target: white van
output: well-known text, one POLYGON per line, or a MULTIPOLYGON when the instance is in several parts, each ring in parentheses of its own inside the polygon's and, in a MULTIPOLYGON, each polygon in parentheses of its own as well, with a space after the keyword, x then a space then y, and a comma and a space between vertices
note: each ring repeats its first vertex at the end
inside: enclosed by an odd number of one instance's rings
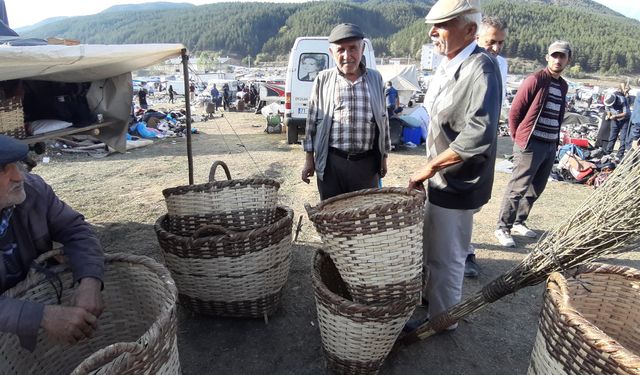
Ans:
MULTIPOLYGON (((297 143, 299 130, 304 131, 307 114, 307 107, 315 76, 319 71, 335 67, 335 63, 329 51, 328 37, 299 37, 295 41, 289 57, 285 86, 285 124, 287 128, 287 139, 289 144, 297 143)), ((369 39, 365 39, 365 49, 363 59, 367 67, 376 69, 373 47, 369 39)))

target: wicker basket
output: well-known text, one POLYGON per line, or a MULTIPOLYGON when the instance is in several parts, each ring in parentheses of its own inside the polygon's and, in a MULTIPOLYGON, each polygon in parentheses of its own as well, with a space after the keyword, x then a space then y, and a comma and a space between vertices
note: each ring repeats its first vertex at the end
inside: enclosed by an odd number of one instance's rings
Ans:
POLYGON ((168 220, 166 216, 160 217, 154 226, 167 265, 177 283, 180 302, 195 312, 221 316, 265 318, 278 308, 282 291, 287 279, 291 261, 291 242, 293 210, 280 206, 276 211, 276 220, 270 224, 261 228, 242 232, 234 232, 219 226, 211 225, 200 228, 193 236, 189 237, 174 234, 166 230, 168 220))
POLYGON ((278 201, 279 182, 269 179, 246 179, 232 180, 226 164, 220 161, 215 161, 210 170, 209 182, 204 184, 181 186, 163 190, 168 212, 168 220, 166 229, 174 233, 189 236, 202 225, 216 224, 224 226, 232 230, 241 231, 260 228, 273 222, 278 201), (218 165, 224 168, 227 177, 227 181, 215 181, 215 175, 218 165))
POLYGON ((416 191, 410 191, 405 188, 382 188, 362 190, 337 196, 326 200, 315 207, 305 205, 310 219, 320 234, 326 251, 330 254, 355 301, 362 303, 383 303, 399 299, 412 299, 421 292, 422 274, 422 240, 424 195, 416 191))
POLYGON ((0 100, 0 134, 6 135, 21 139, 26 137, 26 132, 24 124, 24 116, 21 98, 18 96, 0 100))
POLYGON ((314 258, 314 268, 312 278, 315 295, 318 319, 324 352, 330 369, 340 374, 376 374, 393 346, 404 325, 411 316, 416 305, 416 301, 401 301, 381 306, 371 306, 352 302, 346 287, 330 257, 319 249, 314 258))
POLYGON ((532 375, 543 374, 574 375, 593 374, 640 374, 640 272, 631 268, 607 265, 591 264, 578 269, 575 279, 566 280, 560 273, 553 273, 549 278, 528 373, 532 375))
MULTIPOLYGON (((49 339, 43 331, 39 332, 36 350, 32 353, 23 349, 15 335, 0 332, 0 373, 6 375, 11 374, 76 375, 97 373, 102 374, 180 374, 176 334, 177 330, 176 305, 177 291, 169 272, 161 265, 150 258, 125 254, 106 254, 106 268, 103 293, 106 309, 98 320, 99 326, 93 337, 71 346, 58 344, 49 339)), ((33 272, 26 279, 3 295, 47 304, 57 304, 57 297, 52 285, 42 274, 33 272)), ((54 271, 60 276, 63 286, 73 285, 72 273, 67 266, 57 266, 54 271)), ((62 303, 68 305, 73 293, 72 289, 65 289, 62 294, 62 303)))

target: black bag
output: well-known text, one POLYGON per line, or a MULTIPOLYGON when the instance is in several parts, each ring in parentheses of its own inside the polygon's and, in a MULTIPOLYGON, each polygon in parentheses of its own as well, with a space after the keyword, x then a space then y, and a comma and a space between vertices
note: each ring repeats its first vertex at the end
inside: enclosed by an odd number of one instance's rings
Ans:
POLYGON ((74 83, 70 83, 46 81, 24 81, 25 93, 23 103, 24 113, 26 122, 44 119, 55 119, 70 122, 76 127, 81 127, 89 125, 96 122, 96 117, 90 109, 86 96, 91 84, 90 82, 74 83))

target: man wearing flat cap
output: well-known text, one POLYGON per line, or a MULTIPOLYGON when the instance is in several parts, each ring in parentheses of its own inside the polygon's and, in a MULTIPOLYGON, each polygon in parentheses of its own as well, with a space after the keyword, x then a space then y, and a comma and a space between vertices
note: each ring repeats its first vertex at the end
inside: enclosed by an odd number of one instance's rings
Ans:
MULTIPOLYGON (((496 138, 501 104, 502 88, 499 66, 494 57, 476 44, 476 36, 481 19, 480 6, 478 0, 439 0, 431 9, 426 18, 426 23, 430 25, 429 34, 438 53, 444 56, 429 86, 425 99, 425 106, 430 115, 431 121, 427 138, 427 162, 410 177, 409 188, 425 190, 423 183, 427 181, 428 200, 425 207, 423 239, 425 274, 425 288, 423 298, 428 300, 429 315, 433 317, 445 311, 460 301, 466 260, 471 238, 473 213, 490 200, 496 154, 496 138)), ((456 329, 456 323, 447 329, 456 329)))
POLYGON ((363 33, 356 24, 344 23, 334 27, 329 36, 330 52, 336 64, 336 68, 322 71, 315 78, 308 106, 308 113, 306 125, 306 135, 302 146, 307 155, 300 179, 309 184, 310 178, 316 173, 319 193, 322 200, 341 194, 363 189, 378 187, 379 180, 387 173, 387 157, 390 147, 387 112, 385 104, 384 85, 380 72, 367 68, 362 61, 365 46, 363 33))
POLYGON ((97 319, 103 311, 103 302, 101 290, 104 271, 104 258, 102 248, 94 231, 82 216, 60 200, 49 186, 40 177, 24 171, 20 163, 27 157, 28 147, 12 137, 0 135, 0 255, 0 293, 4 293, 24 279, 38 256, 52 249, 53 241, 61 244, 73 272, 75 287, 70 306, 54 305, 44 305, 26 300, 0 296, 0 331, 17 335, 23 347, 29 350, 34 350, 41 327, 46 335, 58 341, 72 344, 92 335, 97 326, 97 319))
POLYGON ((514 166, 511 178, 506 188, 497 224, 495 235, 501 245, 507 247, 516 247, 511 233, 533 238, 538 235, 526 225, 526 221, 535 202, 544 191, 555 160, 561 124, 564 118, 568 85, 560 75, 570 62, 572 57, 572 48, 567 41, 555 41, 548 48, 548 54, 546 55, 547 67, 532 74, 523 81, 514 99, 508 116, 510 134, 513 141, 514 166))

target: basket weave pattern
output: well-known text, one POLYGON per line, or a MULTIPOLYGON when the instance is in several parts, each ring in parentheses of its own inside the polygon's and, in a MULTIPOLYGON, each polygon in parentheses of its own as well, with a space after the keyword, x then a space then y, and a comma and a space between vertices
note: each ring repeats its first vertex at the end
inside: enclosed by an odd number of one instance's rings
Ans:
POLYGON ((337 269, 327 254, 319 250, 315 255, 312 279, 314 288, 318 318, 323 346, 330 369, 342 374, 376 374, 395 342, 404 325, 412 314, 415 307, 415 301, 402 301, 373 306, 352 302, 346 287, 343 282, 337 269))
POLYGON ((270 179, 244 179, 239 180, 215 181, 203 184, 177 187, 163 190, 163 194, 167 205, 168 213, 170 217, 188 216, 244 210, 274 208, 278 201, 277 193, 279 188, 279 183, 270 179))
POLYGON ((354 301, 362 303, 383 303, 401 298, 415 299, 421 290, 423 213, 424 195, 401 188, 383 188, 364 190, 338 196, 322 202, 315 208, 307 208, 311 220, 320 234, 326 251, 331 257, 345 282, 354 301))
POLYGON ((640 272, 627 267, 592 264, 579 268, 575 280, 566 280, 560 273, 553 273, 549 278, 539 323, 539 327, 528 372, 529 375, 548 374, 572 375, 585 374, 640 374, 640 311, 637 306, 640 299, 640 272))
POLYGON ((293 214, 291 209, 280 207, 276 209, 276 220, 267 226, 243 232, 226 231, 222 233, 209 234, 199 238, 175 235, 166 230, 168 218, 164 216, 156 221, 155 229, 167 265, 175 279, 180 293, 180 302, 196 312, 221 316, 252 317, 256 318, 273 313, 278 307, 282 290, 286 282, 291 262, 291 241, 293 214))
POLYGON ((20 97, 12 97, 6 99, 0 100, 0 134, 10 136, 21 139, 26 137, 26 132, 24 124, 24 115, 22 103, 20 97))
MULTIPOLYGON (((43 331, 39 332, 36 350, 32 354, 20 347, 17 337, 10 334, 0 333, 0 373, 5 374, 81 375, 93 373, 108 374, 146 374, 173 375, 181 373, 178 355, 176 334, 177 330, 176 305, 177 291, 168 271, 161 265, 149 258, 125 254, 106 254, 105 286, 103 293, 106 308, 98 321, 99 325, 93 337, 71 346, 58 344, 49 339, 43 331)), ((51 285, 41 273, 31 273, 26 279, 4 295, 47 304, 57 304, 56 294, 51 285)), ((57 272, 64 286, 73 285, 72 272, 67 267, 58 267, 57 272)), ((73 291, 65 288, 62 295, 62 305, 69 305, 73 291)))

